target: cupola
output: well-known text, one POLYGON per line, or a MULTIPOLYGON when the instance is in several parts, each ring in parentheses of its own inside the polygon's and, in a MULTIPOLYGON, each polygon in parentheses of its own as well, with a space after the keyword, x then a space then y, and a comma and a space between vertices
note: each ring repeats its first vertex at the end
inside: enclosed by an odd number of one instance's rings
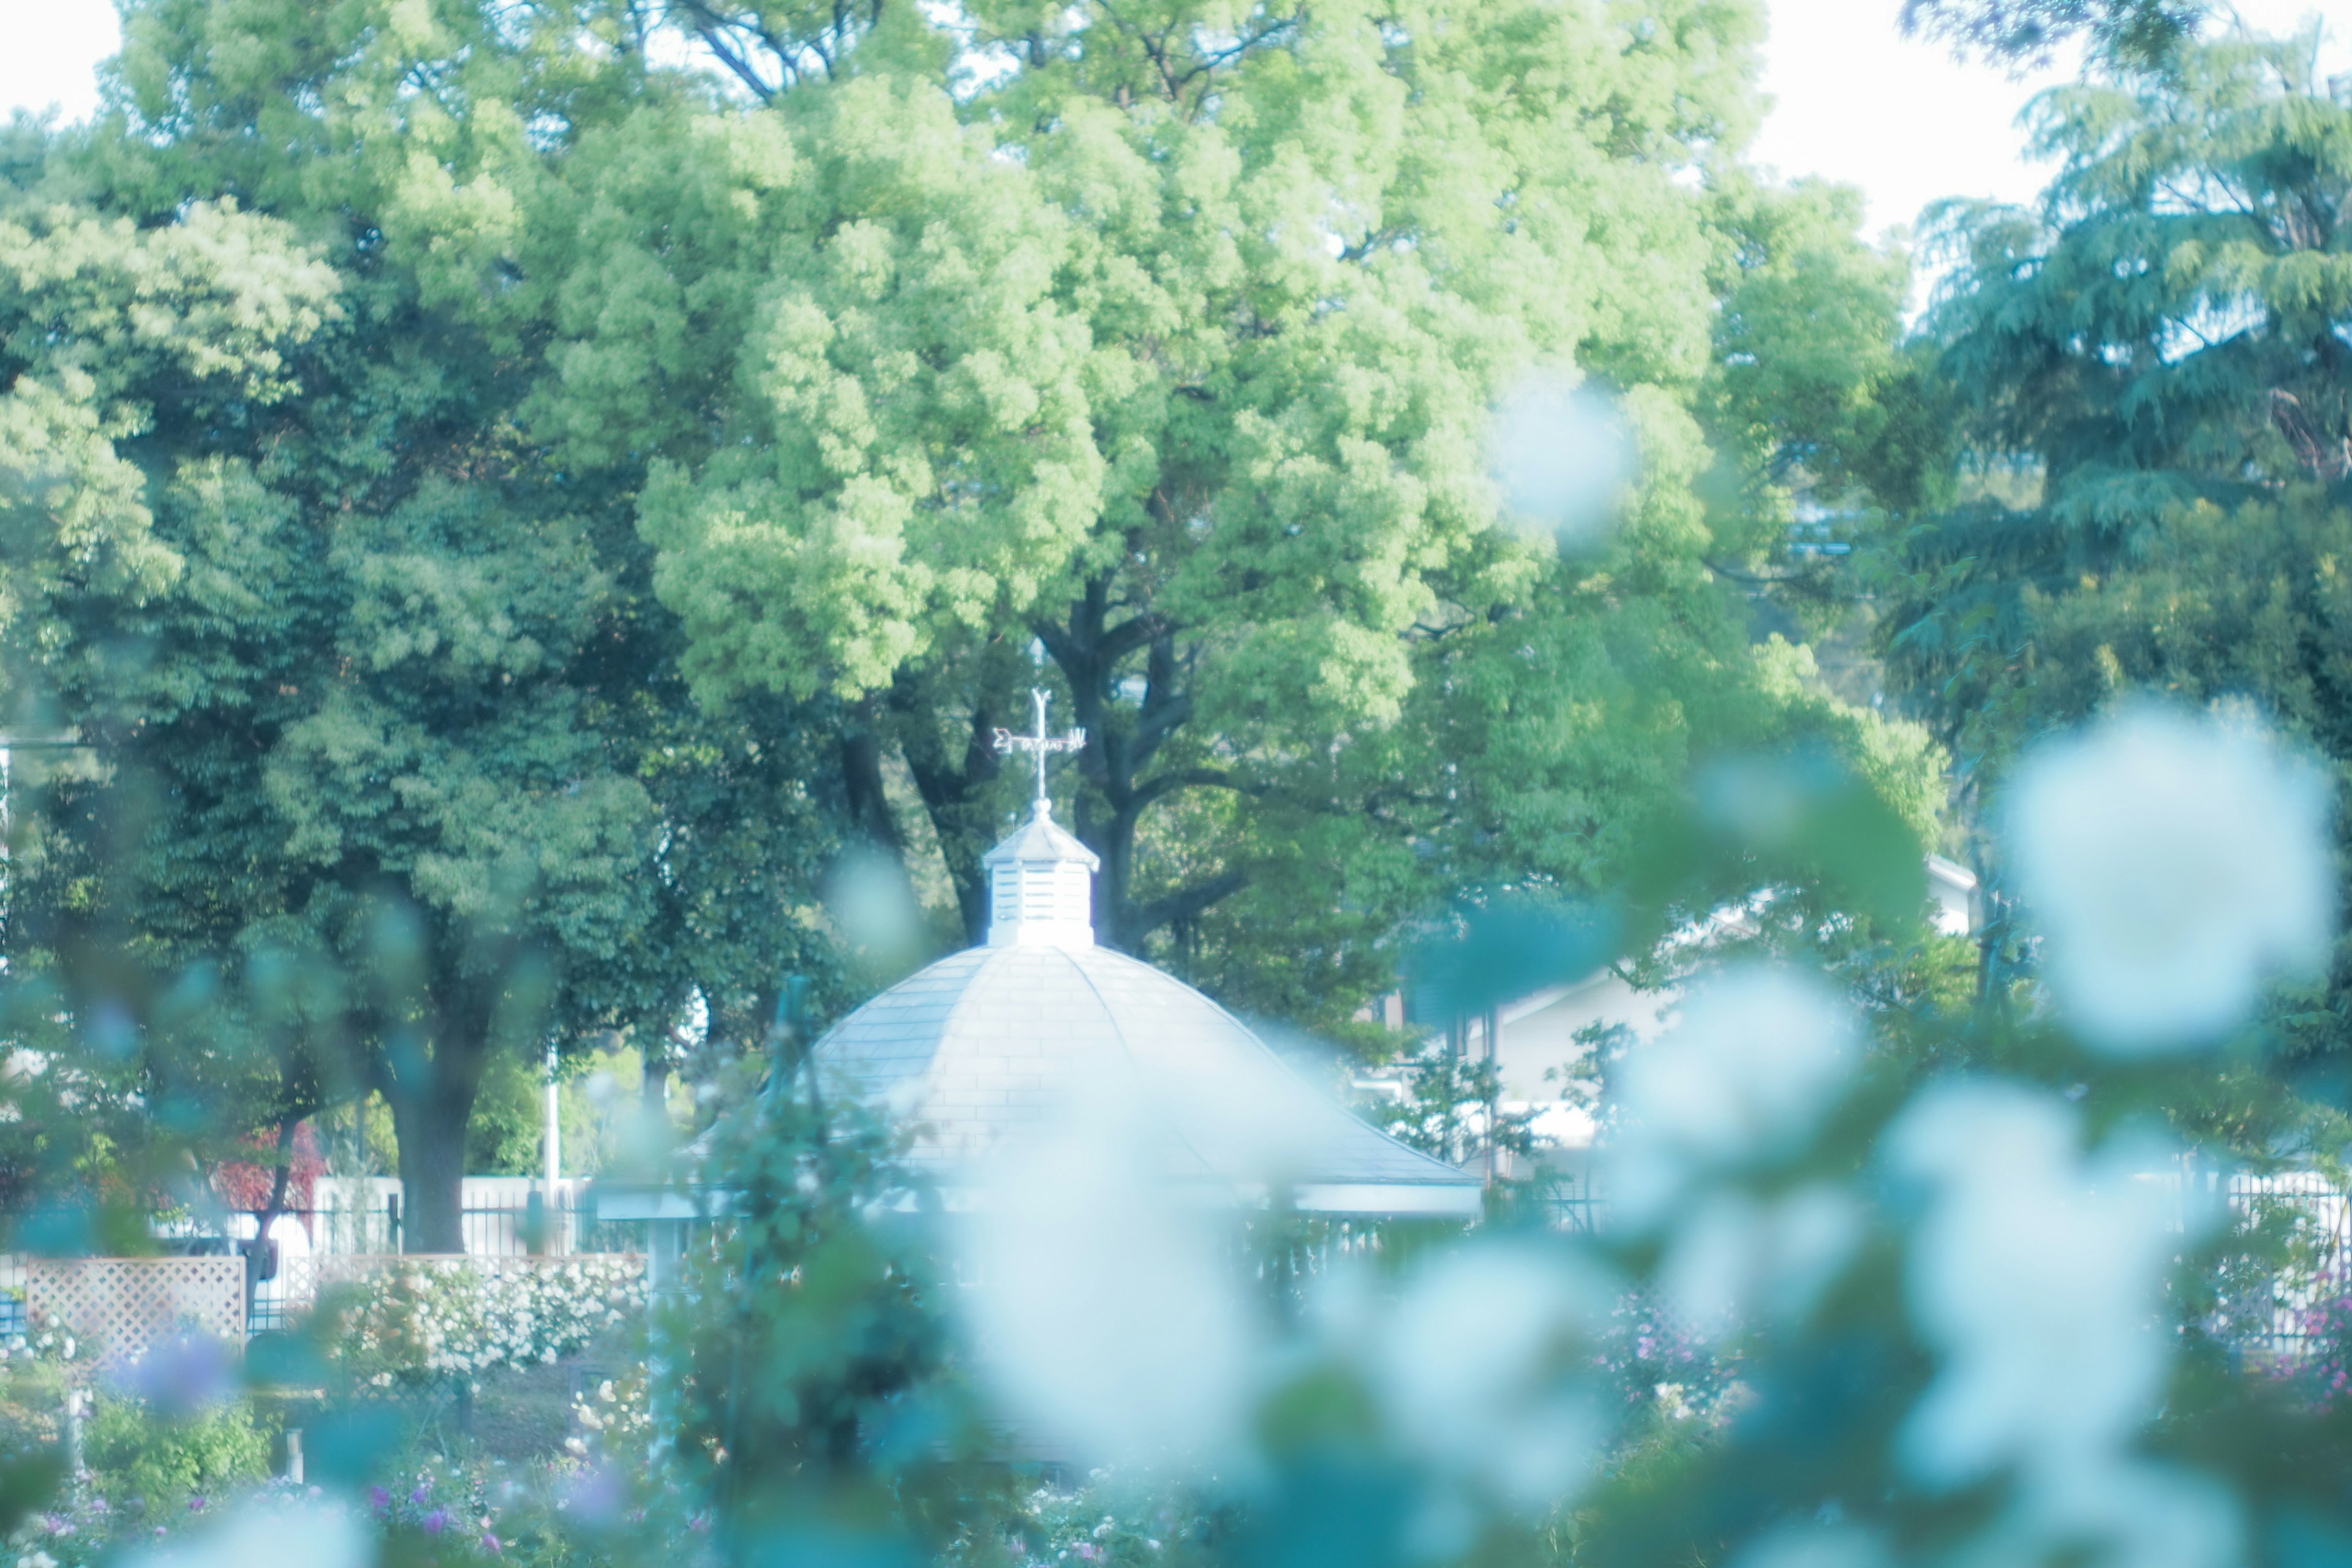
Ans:
POLYGON ((1099 858, 1078 839, 1052 821, 1049 803, 1042 797, 1034 802, 1031 819, 982 858, 991 879, 990 946, 1045 946, 1069 950, 1094 946, 1090 889, 1099 858))

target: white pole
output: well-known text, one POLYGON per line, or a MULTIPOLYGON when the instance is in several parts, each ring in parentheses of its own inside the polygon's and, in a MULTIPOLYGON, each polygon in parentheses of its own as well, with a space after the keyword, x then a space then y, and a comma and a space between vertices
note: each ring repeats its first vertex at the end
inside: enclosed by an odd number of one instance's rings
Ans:
POLYGON ((543 1129, 544 1173, 546 1189, 544 1216, 551 1234, 542 1244, 551 1254, 557 1249, 553 1243, 557 1228, 558 1186, 561 1177, 561 1144, 559 1095, 556 1077, 558 1054, 552 1042, 547 1047, 543 1129))

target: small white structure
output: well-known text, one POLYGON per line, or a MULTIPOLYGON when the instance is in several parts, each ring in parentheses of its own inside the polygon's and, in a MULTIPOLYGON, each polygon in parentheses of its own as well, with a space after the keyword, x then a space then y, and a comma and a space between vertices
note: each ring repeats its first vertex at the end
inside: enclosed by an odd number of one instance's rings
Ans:
MULTIPOLYGON (((1138 1153, 1160 1178, 1212 1204, 1248 1208, 1278 1202, 1303 1212, 1338 1216, 1474 1218, 1483 1211, 1483 1178, 1414 1150, 1364 1122, 1297 1073, 1247 1026, 1196 990, 1143 963, 1096 944, 1090 903, 1097 857, 1054 821, 1045 789, 1044 757, 1080 740, 1045 734, 1042 693, 1034 736, 999 736, 1000 748, 1037 753, 1040 783, 1030 817, 984 858, 992 887, 987 942, 941 960, 866 1002, 815 1043, 812 1058, 826 1079, 918 1129, 910 1159, 938 1180, 952 1207, 974 1188, 964 1179, 997 1151, 1105 1093, 1142 1112, 1138 1153)), ((676 1250, 683 1222, 725 1212, 715 1194, 605 1185, 598 1190, 600 1217, 654 1219, 657 1283, 676 1250)))
POLYGON ((1200 1186, 1218 1199, 1253 1205, 1280 1194, 1298 1210, 1338 1215, 1474 1217, 1481 1210, 1481 1178, 1414 1150, 1364 1122, 1300 1077, 1248 1027, 1193 988, 1137 960, 1096 945, 1090 909, 1096 855, 1055 822, 1044 789, 1043 755, 1072 742, 1045 736, 1040 696, 1038 734, 999 742, 1040 753, 1039 789, 1030 818, 983 859, 992 878, 992 921, 986 943, 944 959, 877 995, 836 1026, 813 1049, 819 1069, 920 1129, 912 1157, 951 1185, 957 1173, 1068 1107, 1073 1094, 1108 1090, 1150 1109, 1159 1146, 1148 1153, 1169 1181, 1200 1186))
MULTIPOLYGON (((1602 969, 1572 982, 1531 992, 1459 1023, 1455 1047, 1473 1060, 1493 1059, 1501 1093, 1498 1109, 1507 1113, 1537 1112, 1536 1133, 1563 1155, 1570 1170, 1580 1168, 1580 1152, 1590 1148, 1596 1131, 1589 1112, 1560 1099, 1570 1085, 1592 1076, 1588 1047, 1577 1037, 1593 1027, 1623 1026, 1636 1044, 1654 1039, 1674 1018, 1679 999, 1673 991, 1640 992, 1612 970, 1602 969)), ((1978 879, 1965 868, 1941 857, 1929 857, 1926 865, 1932 924, 1946 936, 1967 936, 1979 925, 1978 879)), ((1718 917, 1693 935, 1700 942, 1744 921, 1737 912, 1718 917)))

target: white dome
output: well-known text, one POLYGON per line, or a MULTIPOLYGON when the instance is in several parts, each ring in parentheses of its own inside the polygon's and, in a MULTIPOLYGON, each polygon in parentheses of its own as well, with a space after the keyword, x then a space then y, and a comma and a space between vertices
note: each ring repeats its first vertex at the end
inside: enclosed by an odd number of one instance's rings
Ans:
POLYGON ((1172 1180, 1207 1182, 1242 1201, 1255 1201, 1278 1184, 1300 1209, 1328 1213, 1473 1215, 1480 1209, 1480 1179, 1404 1145, 1354 1117, 1286 1066, 1248 1028, 1199 992, 1142 963, 1092 944, 1011 943, 971 949, 939 962, 867 1002, 826 1035, 814 1051, 819 1068, 856 1095, 886 1104, 919 1129, 914 1158, 943 1173, 985 1155, 1003 1139, 1039 1123, 1081 1086, 1108 1084, 1137 1095, 1167 1129, 1160 1157, 1172 1180))

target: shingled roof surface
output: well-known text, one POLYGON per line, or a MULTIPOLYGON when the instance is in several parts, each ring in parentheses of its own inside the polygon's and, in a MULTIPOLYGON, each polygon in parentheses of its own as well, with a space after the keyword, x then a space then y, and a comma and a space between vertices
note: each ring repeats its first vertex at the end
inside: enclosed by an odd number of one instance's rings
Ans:
POLYGON ((1171 1176, 1255 1186, 1272 1181, 1307 1184, 1476 1187, 1478 1178, 1404 1145, 1354 1117, 1285 1064, 1249 1028, 1197 991, 1150 966, 1105 948, 975 947, 939 962, 868 1002, 825 1036, 814 1049, 818 1064, 859 1095, 884 1100, 921 1128, 915 1158, 938 1168, 983 1156, 1011 1131, 1050 1116, 1080 1085, 1117 1084, 1135 1092, 1167 1131, 1160 1154, 1171 1176))

